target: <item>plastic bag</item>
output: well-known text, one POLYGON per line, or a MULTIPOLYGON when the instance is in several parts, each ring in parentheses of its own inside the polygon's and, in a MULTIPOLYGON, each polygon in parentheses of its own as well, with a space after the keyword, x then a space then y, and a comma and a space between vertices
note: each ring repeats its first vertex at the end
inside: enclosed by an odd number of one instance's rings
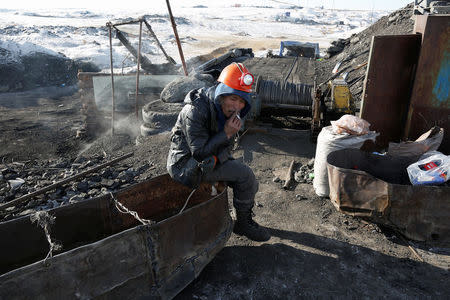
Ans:
POLYGON ((424 158, 408 166, 407 169, 408 175, 410 180, 413 185, 436 185, 444 183, 449 179, 450 167, 450 157, 436 151, 433 151, 433 155, 429 156, 426 154, 424 154, 424 158))
POLYGON ((369 132, 370 123, 360 118, 353 115, 346 114, 336 121, 331 121, 333 132, 337 134, 346 133, 353 135, 363 135, 369 132))

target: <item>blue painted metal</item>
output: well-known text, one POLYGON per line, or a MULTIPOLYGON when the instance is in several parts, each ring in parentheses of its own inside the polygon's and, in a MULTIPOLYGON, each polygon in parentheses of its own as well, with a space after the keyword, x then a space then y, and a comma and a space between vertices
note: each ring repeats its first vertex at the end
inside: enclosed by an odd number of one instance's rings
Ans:
POLYGON ((432 100, 436 100, 433 106, 439 106, 447 102, 447 105, 449 100, 450 80, 450 54, 447 50, 444 55, 444 59, 442 61, 441 67, 437 77, 436 82, 433 89, 433 96, 432 100))
POLYGON ((405 137, 410 140, 414 140, 433 126, 438 126, 444 128, 444 137, 441 146, 438 150, 446 154, 450 154, 450 101, 449 97, 450 67, 450 15, 418 15, 416 22, 416 31, 423 34, 422 44, 408 113, 405 131, 405 137))

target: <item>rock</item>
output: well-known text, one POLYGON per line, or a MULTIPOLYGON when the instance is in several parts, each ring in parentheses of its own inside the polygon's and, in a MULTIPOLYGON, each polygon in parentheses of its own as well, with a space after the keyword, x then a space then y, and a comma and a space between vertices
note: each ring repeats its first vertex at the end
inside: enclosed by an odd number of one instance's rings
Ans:
POLYGON ((117 183, 114 180, 110 179, 102 179, 101 184, 104 187, 111 188, 117 183))
POLYGON ((91 189, 88 191, 88 195, 92 197, 96 195, 97 194, 99 194, 99 189, 97 189, 93 188, 95 189, 91 189))
POLYGON ((350 43, 354 44, 360 41, 360 38, 357 36, 353 37, 350 41, 350 43))
POLYGON ((112 191, 107 188, 103 187, 102 187, 100 191, 102 195, 103 194, 108 194, 112 191))
POLYGON ((276 183, 282 182, 281 181, 281 179, 277 176, 275 177, 274 177, 272 181, 276 183))
POLYGON ((31 214, 33 214, 37 211, 34 209, 27 209, 23 211, 18 214, 20 216, 28 215, 31 214))
POLYGON ((77 190, 81 192, 85 192, 84 193, 88 192, 89 188, 89 186, 88 182, 84 181, 77 183, 76 186, 77 190))
POLYGON ((391 23, 395 22, 398 18, 398 15, 394 15, 388 18, 388 24, 391 23))
POLYGON ((306 200, 309 199, 305 196, 300 194, 296 194, 296 196, 295 196, 297 200, 306 200))
POLYGON ((21 178, 17 177, 18 178, 8 180, 8 184, 10 185, 11 190, 16 190, 20 188, 25 182, 26 181, 21 178))
POLYGON ((90 189, 95 188, 99 188, 101 187, 101 183, 99 182, 88 181, 88 184, 90 189))
POLYGON ((48 197, 52 200, 60 199, 64 194, 64 190, 63 190, 59 188, 56 191, 48 195, 48 197))
POLYGON ((109 168, 101 172, 101 177, 106 178, 111 178, 112 174, 112 170, 109 168))
POLYGON ((300 182, 302 179, 302 172, 300 171, 298 171, 294 173, 294 178, 296 182, 300 182))
POLYGON ((98 175, 94 175, 90 177, 89 176, 89 180, 93 182, 100 182, 102 181, 102 177, 98 175))

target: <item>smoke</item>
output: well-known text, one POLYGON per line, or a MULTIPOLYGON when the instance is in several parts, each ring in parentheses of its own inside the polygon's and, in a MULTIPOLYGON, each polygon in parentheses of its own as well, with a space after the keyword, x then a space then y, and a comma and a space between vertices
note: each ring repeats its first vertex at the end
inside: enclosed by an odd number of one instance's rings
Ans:
POLYGON ((136 138, 140 133, 140 126, 142 122, 139 116, 137 118, 135 113, 131 113, 131 114, 123 118, 117 119, 114 125, 115 133, 123 135, 127 135, 131 137, 132 138, 136 138))

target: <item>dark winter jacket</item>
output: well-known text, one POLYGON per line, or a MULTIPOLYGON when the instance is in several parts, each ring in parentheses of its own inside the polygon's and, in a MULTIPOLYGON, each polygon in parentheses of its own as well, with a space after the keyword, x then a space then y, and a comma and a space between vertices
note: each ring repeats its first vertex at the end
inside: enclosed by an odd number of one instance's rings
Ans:
MULTIPOLYGON (((167 161, 167 169, 172 178, 192 188, 197 187, 201 180, 201 173, 198 167, 199 163, 213 155, 217 157, 217 164, 222 164, 233 157, 231 155, 232 139, 228 139, 223 129, 219 130, 218 117, 222 112, 217 109, 214 101, 217 100, 215 96, 215 86, 207 90, 203 89, 193 90, 188 93, 184 101, 185 105, 179 114, 177 121, 172 130, 170 148, 167 161)), ((249 103, 246 108, 246 113, 250 106, 249 103)))

